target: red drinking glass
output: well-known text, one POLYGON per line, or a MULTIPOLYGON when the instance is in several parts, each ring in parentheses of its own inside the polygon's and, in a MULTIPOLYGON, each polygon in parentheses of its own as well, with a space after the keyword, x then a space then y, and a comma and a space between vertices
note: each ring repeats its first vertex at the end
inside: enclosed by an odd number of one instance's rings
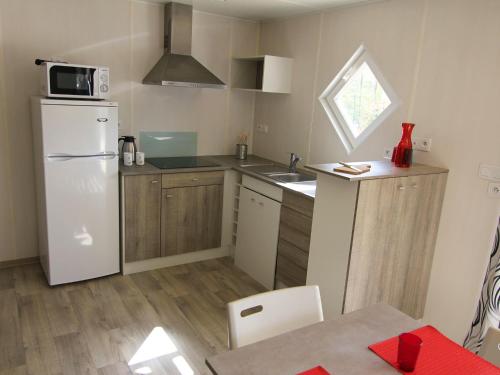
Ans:
POLYGON ((422 343, 422 340, 417 336, 413 334, 409 333, 404 333, 399 336, 398 356, 397 359, 400 369, 406 372, 410 372, 414 371, 419 354, 422 343))
POLYGON ((411 123, 402 123, 402 137, 399 143, 395 148, 392 156, 392 160, 397 167, 407 168, 411 166, 412 160, 412 144, 411 135, 415 124, 411 123))

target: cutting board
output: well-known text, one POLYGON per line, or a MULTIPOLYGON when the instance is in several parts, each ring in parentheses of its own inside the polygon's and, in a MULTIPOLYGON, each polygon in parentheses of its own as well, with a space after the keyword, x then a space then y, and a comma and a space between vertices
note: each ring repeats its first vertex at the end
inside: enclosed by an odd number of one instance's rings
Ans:
POLYGON ((362 170, 360 171, 356 171, 347 167, 343 166, 335 167, 333 171, 343 173, 354 175, 359 175, 363 173, 369 172, 371 170, 371 166, 370 164, 366 164, 364 165, 352 165, 356 168, 362 170))

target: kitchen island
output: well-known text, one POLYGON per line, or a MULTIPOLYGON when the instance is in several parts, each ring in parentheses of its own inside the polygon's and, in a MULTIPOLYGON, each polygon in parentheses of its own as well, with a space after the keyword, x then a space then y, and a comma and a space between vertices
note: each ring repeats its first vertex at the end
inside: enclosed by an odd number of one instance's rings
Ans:
POLYGON ((360 175, 345 174, 333 171, 340 164, 325 164, 305 166, 317 173, 318 178, 312 227, 307 276, 307 285, 320 285, 325 317, 330 318, 377 303, 386 303, 419 320, 423 315, 429 279, 448 171, 444 168, 415 164, 409 168, 396 168, 389 160, 352 163, 354 166, 368 164, 372 165, 371 171, 360 175))

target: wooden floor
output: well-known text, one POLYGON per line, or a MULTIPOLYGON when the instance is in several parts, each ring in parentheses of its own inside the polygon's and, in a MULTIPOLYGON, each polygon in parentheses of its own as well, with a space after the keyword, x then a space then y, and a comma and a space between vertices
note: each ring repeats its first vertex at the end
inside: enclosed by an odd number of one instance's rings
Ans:
POLYGON ((218 259, 124 276, 119 275, 57 287, 48 287, 40 266, 36 264, 0 270, 0 375, 37 375, 54 374, 61 375, 84 374, 114 375, 129 374, 205 374, 209 373, 204 363, 205 357, 227 350, 227 326, 225 308, 227 302, 263 291, 262 287, 248 276, 234 267, 229 258, 218 259), (184 360, 189 365, 184 372, 180 371, 184 360), (127 365, 133 358, 143 362, 127 365), (148 356, 159 356, 146 361, 148 356), (157 353, 159 347, 164 352, 157 353))

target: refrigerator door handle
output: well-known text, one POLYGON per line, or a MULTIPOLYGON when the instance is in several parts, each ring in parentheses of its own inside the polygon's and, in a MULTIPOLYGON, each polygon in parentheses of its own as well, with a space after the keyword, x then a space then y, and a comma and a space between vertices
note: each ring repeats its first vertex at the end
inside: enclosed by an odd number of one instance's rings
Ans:
POLYGON ((47 159, 54 161, 65 161, 70 160, 76 158, 91 158, 98 157, 104 159, 112 159, 118 156, 117 153, 110 151, 106 151, 104 152, 95 154, 81 155, 76 154, 60 153, 54 153, 47 155, 47 159))

